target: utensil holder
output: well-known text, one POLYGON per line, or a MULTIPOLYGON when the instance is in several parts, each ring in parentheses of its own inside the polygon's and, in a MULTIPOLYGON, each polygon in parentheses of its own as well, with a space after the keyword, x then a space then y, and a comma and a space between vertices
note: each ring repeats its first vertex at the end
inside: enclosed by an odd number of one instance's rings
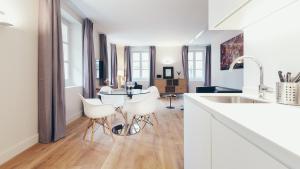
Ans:
POLYGON ((300 85, 299 83, 285 82, 277 82, 276 87, 277 103, 289 105, 293 105, 298 106, 300 105, 300 85))

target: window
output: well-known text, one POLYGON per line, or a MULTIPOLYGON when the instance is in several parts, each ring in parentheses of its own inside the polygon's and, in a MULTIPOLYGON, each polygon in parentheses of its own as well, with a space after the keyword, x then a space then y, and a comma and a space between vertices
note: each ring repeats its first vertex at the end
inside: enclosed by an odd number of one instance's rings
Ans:
POLYGON ((135 50, 131 52, 132 60, 132 79, 135 81, 149 81, 150 77, 150 55, 148 50, 138 50, 140 51, 135 50))
POLYGON ((70 69, 71 65, 70 56, 70 36, 69 38, 70 33, 70 29, 69 24, 65 21, 63 21, 62 24, 62 35, 63 47, 64 63, 64 67, 65 83, 66 85, 70 85, 71 81, 71 73, 70 69))
POLYGON ((204 79, 204 69, 203 71, 204 65, 204 50, 190 50, 188 54, 188 63, 189 79, 193 81, 203 81, 204 79))

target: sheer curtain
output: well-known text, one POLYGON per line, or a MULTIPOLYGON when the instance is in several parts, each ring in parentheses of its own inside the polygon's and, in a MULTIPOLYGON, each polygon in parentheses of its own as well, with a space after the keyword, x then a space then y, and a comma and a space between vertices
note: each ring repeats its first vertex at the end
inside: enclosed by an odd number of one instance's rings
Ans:
POLYGON ((64 60, 63 55, 61 21, 60 4, 60 0, 40 0, 39 3, 38 44, 38 121, 39 143, 48 143, 59 140, 65 136, 66 124, 65 102, 64 79, 64 60))
POLYGON ((132 81, 132 76, 131 63, 130 48, 129 46, 125 46, 124 51, 124 60, 125 68, 124 72, 125 71, 124 73, 126 78, 126 82, 131 81, 132 81))
POLYGON ((153 83, 155 83, 156 67, 156 47, 154 46, 150 46, 150 86, 154 86, 155 84, 153 83))
POLYGON ((84 84, 83 82, 84 88, 83 93, 84 97, 89 98, 95 98, 96 96, 96 66, 94 52, 93 33, 93 23, 89 19, 85 19, 83 25, 83 66, 84 78, 83 76, 84 84))
POLYGON ((204 86, 211 86, 211 47, 210 45, 206 47, 206 51, 205 66, 205 79, 204 86))
POLYGON ((111 44, 111 83, 115 89, 116 87, 117 89, 118 85, 117 76, 118 68, 117 55, 117 51, 116 46, 115 44, 111 44))
POLYGON ((186 87, 186 91, 189 92, 189 79, 188 64, 188 53, 189 47, 187 46, 183 46, 182 49, 182 59, 183 71, 184 77, 187 83, 186 87))

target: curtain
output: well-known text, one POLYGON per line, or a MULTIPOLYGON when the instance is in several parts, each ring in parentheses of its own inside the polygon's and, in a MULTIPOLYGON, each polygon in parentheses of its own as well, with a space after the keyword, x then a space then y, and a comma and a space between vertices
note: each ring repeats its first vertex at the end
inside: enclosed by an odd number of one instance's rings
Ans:
POLYGON ((114 88, 118 88, 118 83, 117 78, 118 74, 116 73, 118 73, 118 69, 117 54, 116 46, 115 44, 111 44, 111 86, 112 84, 114 88))
POLYGON ((206 52, 205 65, 205 79, 204 86, 211 86, 211 46, 207 46, 206 48, 206 52))
POLYGON ((83 66, 84 78, 83 76, 84 84, 83 82, 84 87, 83 92, 84 97, 89 98, 95 98, 96 96, 96 66, 94 52, 93 33, 93 24, 89 19, 85 19, 83 25, 83 66))
POLYGON ((153 83, 155 83, 156 67, 156 47, 154 46, 150 46, 150 86, 154 86, 155 84, 153 83))
POLYGON ((124 53, 124 59, 125 67, 125 71, 124 73, 126 78, 126 82, 132 81, 132 77, 131 64, 130 48, 129 46, 125 46, 124 53))
POLYGON ((104 83, 105 79, 106 81, 108 77, 108 58, 107 43, 107 39, 105 34, 101 34, 99 35, 100 47, 100 61, 102 61, 103 65, 103 72, 99 72, 103 75, 99 80, 100 86, 106 85, 104 83))
POLYGON ((183 46, 182 49, 182 56, 183 72, 184 76, 187 83, 186 84, 186 91, 189 92, 189 79, 188 64, 188 50, 189 50, 188 46, 183 46))
POLYGON ((65 102, 64 79, 64 63, 62 42, 60 0, 40 0, 39 3, 38 37, 38 121, 39 143, 48 143, 59 140, 65 136, 66 124, 65 102))

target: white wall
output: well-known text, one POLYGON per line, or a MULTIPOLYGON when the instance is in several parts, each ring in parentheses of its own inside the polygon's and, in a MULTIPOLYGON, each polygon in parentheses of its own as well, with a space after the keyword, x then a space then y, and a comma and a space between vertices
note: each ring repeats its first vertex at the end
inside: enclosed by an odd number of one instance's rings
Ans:
POLYGON ((70 49, 71 65, 70 69, 73 82, 68 86, 65 89, 66 114, 66 120, 67 124, 77 119, 82 116, 83 109, 82 108, 82 104, 80 99, 78 95, 83 93, 83 68, 82 45, 82 17, 80 16, 67 5, 68 4, 63 3, 62 6, 62 16, 67 20, 70 25, 70 44, 71 48, 70 49))
POLYGON ((72 87, 66 87, 65 90, 65 94, 66 112, 66 120, 67 124, 68 124, 73 121, 81 117, 83 112, 82 104, 78 94, 82 94, 83 90, 82 86, 77 86, 72 87))
MULTIPOLYGON (((299 67, 300 59, 300 45, 299 41, 300 37, 300 21, 297 16, 300 16, 300 1, 290 6, 269 17, 246 29, 245 30, 245 51, 247 55, 251 55, 256 57, 263 63, 265 71, 265 84, 274 88, 275 88, 275 84, 278 80, 277 72, 278 70, 289 71, 295 74, 300 71, 300 65, 299 67)), ((252 63, 246 61, 245 66, 245 72, 244 79, 245 89, 250 91, 257 90, 259 79, 259 75, 258 68, 252 63)))
POLYGON ((182 47, 180 46, 174 46, 170 47, 166 46, 157 46, 156 49, 156 74, 164 75, 163 74, 163 67, 166 66, 170 66, 174 67, 174 77, 176 78, 178 77, 176 71, 178 71, 182 72, 180 78, 183 78, 183 73, 182 60, 181 51, 182 47))
POLYGON ((38 47, 37 25, 38 7, 38 0, 28 0, 24 1, 16 0, 0 0, 0 10, 3 10, 6 14, 7 18, 16 26, 12 27, 0 27, 0 70, 1 84, 0 91, 1 95, 0 100, 0 136, 0 164, 11 158, 17 154, 38 142, 38 131, 37 127, 38 109, 37 91, 38 87, 37 79, 38 71, 37 63, 38 59, 37 55, 38 47))
MULTIPOLYGON (((181 71, 182 73, 181 55, 181 46, 165 47, 156 46, 156 74, 164 75, 163 74, 163 66, 173 66, 174 68, 174 75, 177 79, 177 75, 176 71, 181 71), (166 64, 166 62, 170 62, 170 64, 166 64)), ((124 74, 120 72, 124 72, 124 46, 122 45, 117 45, 118 66, 118 70, 119 74, 123 75, 124 74)), ((144 88, 147 88, 149 86, 149 82, 138 82, 143 85, 144 88)), ((181 76, 181 78, 183 78, 183 74, 181 76)))
POLYGON ((215 32, 215 34, 211 37, 212 57, 212 85, 215 86, 227 87, 237 89, 242 89, 243 87, 243 75, 244 69, 238 69, 230 71, 228 70, 221 70, 220 67, 220 45, 224 42, 232 38, 241 33, 240 31, 218 31, 220 32, 215 32))
MULTIPOLYGON (((176 71, 180 71, 181 73, 180 77, 179 78, 184 78, 183 72, 181 50, 182 50, 182 46, 156 46, 156 75, 163 75, 163 67, 166 66, 170 66, 174 67, 174 77, 178 79, 178 76, 176 72, 176 71)), ((123 73, 124 67, 124 46, 120 45, 117 45, 118 63, 118 68, 120 72, 120 69, 123 73)), ((190 83, 190 92, 195 92, 196 86, 200 86, 203 85, 203 82, 197 82, 195 81, 190 83)), ((147 88, 149 86, 149 82, 138 82, 143 85, 144 88, 147 88)))

